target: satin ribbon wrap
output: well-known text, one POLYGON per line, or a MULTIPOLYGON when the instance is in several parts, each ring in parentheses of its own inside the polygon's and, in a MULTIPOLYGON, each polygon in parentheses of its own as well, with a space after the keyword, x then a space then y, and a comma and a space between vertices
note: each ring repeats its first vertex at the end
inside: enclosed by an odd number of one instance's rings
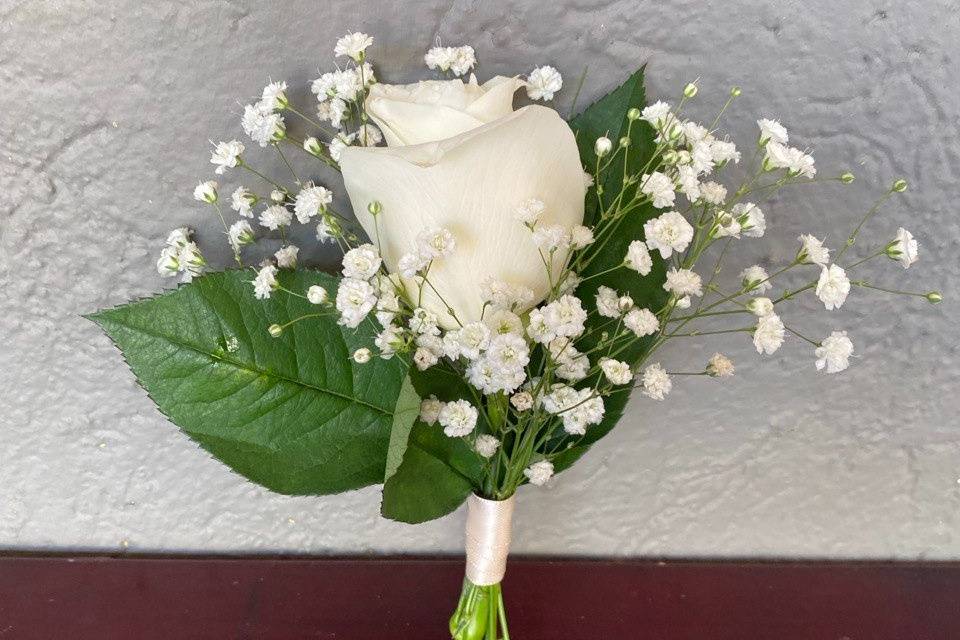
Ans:
POLYGON ((514 496, 502 501, 489 500, 471 494, 467 501, 468 509, 466 528, 466 577, 473 585, 486 586, 500 583, 505 575, 507 558, 511 539, 512 516, 514 509, 514 496))

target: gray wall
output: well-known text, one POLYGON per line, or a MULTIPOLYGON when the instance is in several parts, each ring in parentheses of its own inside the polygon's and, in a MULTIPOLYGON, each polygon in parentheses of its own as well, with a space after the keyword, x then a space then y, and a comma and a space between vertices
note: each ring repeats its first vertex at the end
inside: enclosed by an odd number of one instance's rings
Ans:
MULTIPOLYGON (((885 210, 856 251, 886 238, 900 223, 918 233, 923 261, 908 272, 881 263, 884 282, 907 288, 941 288, 948 300, 939 307, 855 291, 842 311, 829 316, 810 301, 798 304, 793 323, 818 337, 837 327, 849 329, 859 352, 849 372, 835 378, 815 373, 810 348, 796 340, 761 362, 745 338, 720 342, 738 362, 738 376, 728 384, 685 379, 664 404, 635 396, 621 425, 576 467, 543 489, 521 491, 514 548, 517 552, 673 556, 960 557, 960 451, 957 343, 957 217, 959 13, 955 1, 756 1, 460 2, 26 1, 3 0, 0 22, 0 300, 0 548, 343 552, 452 551, 460 549, 463 512, 417 528, 378 519, 378 488, 319 499, 274 496, 238 478, 197 448, 156 412, 106 338, 78 315, 168 287, 153 271, 155 255, 170 227, 196 225, 207 248, 221 243, 208 213, 190 200, 195 180, 210 175, 207 140, 239 135, 239 101, 254 96, 269 78, 289 80, 299 100, 310 100, 306 82, 330 64, 333 41, 344 31, 359 28, 378 37, 372 54, 386 80, 408 80, 421 73, 420 56, 436 38, 477 48, 481 76, 522 72, 541 62, 557 65, 571 88, 583 67, 590 66, 583 94, 590 99, 612 88, 641 62, 649 61, 650 94, 672 97, 688 79, 703 78, 693 115, 709 119, 734 84, 744 89, 728 121, 738 143, 752 144, 756 116, 780 117, 800 145, 813 148, 823 175, 851 169, 861 178, 851 187, 799 188, 766 206, 771 232, 730 264, 731 273, 757 259, 789 260, 800 232, 826 233, 835 246, 872 196, 897 176, 907 176, 913 188, 885 210)), ((716 345, 697 339, 669 347, 662 358, 674 368, 697 365, 716 345)), ((573 91, 564 90, 559 105, 567 107, 573 91)), ((312 260, 332 262, 311 249, 312 260)))

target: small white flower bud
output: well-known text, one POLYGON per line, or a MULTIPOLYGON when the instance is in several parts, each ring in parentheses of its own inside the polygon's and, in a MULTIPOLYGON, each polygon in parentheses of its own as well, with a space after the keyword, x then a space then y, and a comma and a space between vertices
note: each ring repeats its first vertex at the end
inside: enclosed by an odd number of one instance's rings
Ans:
POLYGON ((734 86, 736 87, 731 88, 730 95, 732 97, 739 97, 741 94, 741 89, 742 88, 734 86))
POLYGON ((428 425, 432 425, 436 423, 444 404, 433 395, 422 400, 420 407, 419 419, 428 425))
POLYGON ((541 486, 547 482, 554 473, 554 466, 547 460, 541 460, 532 464, 523 471, 524 474, 532 485, 541 486))
POLYGON ((303 145, 304 150, 313 155, 318 157, 322 155, 323 149, 321 144, 316 137, 309 137, 304 140, 303 145))
POLYGON ((740 230, 739 222, 728 212, 722 211, 718 214, 716 223, 710 232, 711 237, 724 237, 738 234, 740 230))
POLYGON ((632 309, 634 305, 634 301, 629 295, 623 295, 618 300, 618 308, 621 313, 625 313, 632 309))
POLYGON ((633 107, 628 110, 627 114, 627 118, 632 121, 638 120, 641 116, 641 112, 639 108, 633 107))
POLYGON ((931 291, 925 295, 925 299, 932 304, 939 304, 943 300, 942 296, 939 292, 935 291, 931 291))
POLYGON ((901 193, 905 192, 908 188, 908 184, 906 180, 902 179, 897 179, 893 184, 891 188, 893 192, 901 193))
POLYGON ((697 95, 698 91, 698 86, 694 83, 688 83, 684 88, 683 93, 686 98, 693 98, 697 95))
POLYGON ((500 442, 496 437, 489 434, 483 434, 478 436, 474 444, 475 451, 482 457, 488 459, 494 455, 500 446, 500 442))
POLYGON ((849 172, 844 172, 840 177, 840 181, 844 184, 849 184, 855 181, 855 175, 849 172))
POLYGON ((284 202, 286 198, 286 196, 284 192, 278 189, 274 189, 276 190, 271 191, 270 196, 271 201, 275 203, 280 204, 284 202))
POLYGON ((611 151, 613 146, 611 140, 603 135, 596 140, 594 149, 595 153, 598 157, 602 157, 606 155, 611 151))
POLYGON ((370 214, 375 216, 382 212, 383 208, 382 203, 378 201, 373 201, 368 204, 367 209, 370 214))
POLYGON ((631 139, 627 136, 624 136, 619 139, 619 146, 623 148, 629 147, 631 143, 631 139))
POLYGON ((157 263, 157 269, 160 274, 165 277, 171 277, 176 275, 180 270, 180 263, 178 257, 178 248, 168 246, 163 249, 157 263))
POLYGON ((735 368, 731 360, 722 354, 716 352, 708 362, 706 368, 706 373, 713 377, 728 377, 734 374, 735 368))
POLYGON ((278 337, 282 334, 283 328, 278 324, 271 324, 268 328, 269 334, 274 337, 278 337))
POLYGON ((774 312, 774 304, 768 297, 755 297, 746 304, 748 310, 758 317, 764 317, 774 312))
POLYGON ((193 195, 196 200, 212 204, 217 202, 218 196, 217 187, 218 189, 218 183, 212 180, 198 184, 195 189, 193 195))
POLYGON ((512 396, 510 401, 511 403, 517 411, 525 411, 529 409, 533 406, 533 397, 529 392, 523 391, 517 393, 512 396))
POLYGON ((275 126, 274 130, 271 137, 271 142, 279 142, 287 138, 286 134, 285 123, 282 119, 279 119, 275 126))
POLYGON ((352 358, 356 363, 360 364, 364 364, 370 361, 372 355, 370 349, 364 347, 358 349, 353 353, 352 358))
POLYGON ((319 285, 312 285, 307 292, 307 298, 310 303, 317 305, 323 304, 328 301, 329 297, 327 290, 323 287, 319 285))

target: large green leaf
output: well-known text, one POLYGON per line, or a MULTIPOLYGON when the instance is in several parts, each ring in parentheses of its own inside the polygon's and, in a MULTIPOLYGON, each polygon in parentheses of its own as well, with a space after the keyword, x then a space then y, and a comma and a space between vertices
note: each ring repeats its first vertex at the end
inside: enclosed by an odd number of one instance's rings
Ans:
MULTIPOLYGON (((641 108, 645 107, 644 66, 635 72, 619 87, 602 97, 572 119, 569 123, 575 134, 582 163, 587 170, 593 173, 597 159, 594 149, 595 141, 602 136, 606 136, 615 144, 630 131, 633 149, 628 169, 638 170, 645 165, 653 149, 653 129, 644 121, 635 121, 631 129, 626 115, 631 107, 641 108)), ((603 184, 603 200, 608 204, 622 188, 622 162, 616 161, 615 166, 620 170, 608 172, 603 184)), ((597 210, 596 184, 588 190, 585 205, 585 224, 591 226, 596 222, 597 210)))
MULTIPOLYGON (((644 238, 643 224, 660 213, 649 204, 633 210, 608 223, 614 225, 613 230, 602 236, 586 252, 583 259, 586 264, 579 274, 586 280, 578 289, 577 294, 584 300, 592 300, 600 286, 607 286, 631 296, 637 305, 655 310, 661 308, 667 298, 663 287, 665 276, 665 264, 655 253, 651 273, 645 277, 624 268, 615 269, 622 263, 631 242, 644 238)), ((643 80, 644 69, 640 68, 622 85, 596 102, 571 121, 571 126, 577 133, 578 144, 585 166, 590 167, 595 160, 593 141, 599 136, 607 134, 614 140, 628 132, 627 111, 632 107, 642 108, 645 104, 643 80)), ((638 120, 629 128, 631 141, 627 174, 636 173, 645 167, 655 151, 654 130, 644 121, 638 120)), ((604 202, 611 203, 622 188, 622 163, 618 158, 608 172, 604 202)), ((637 345, 619 357, 632 363, 643 354, 650 344, 646 342, 637 345)), ((588 324, 588 329, 594 329, 605 322, 610 331, 614 328, 605 317, 593 316, 588 324)), ((600 337, 597 333, 577 344, 586 349, 592 349, 600 337)), ((592 193, 587 195, 587 203, 596 202, 596 195, 592 193)))
MULTIPOLYGON (((463 439, 446 437, 439 425, 427 425, 417 420, 410 431, 399 465, 392 474, 389 463, 384 487, 381 509, 382 516, 408 523, 419 523, 440 517, 455 510, 482 482, 483 464, 480 458, 463 439)), ((472 396, 462 376, 442 366, 435 366, 422 372, 411 368, 410 379, 419 396, 435 395, 444 402, 472 396)), ((400 448, 391 440, 391 456, 400 448)))
MULTIPOLYGON (((274 491, 289 494, 326 494, 383 482, 390 431, 398 417, 397 402, 401 398, 400 414, 410 420, 409 395, 400 396, 406 368, 399 358, 387 361, 377 358, 364 365, 356 365, 349 356, 357 347, 371 346, 375 328, 371 320, 355 330, 338 326, 333 315, 302 320, 288 327, 278 339, 268 335, 267 326, 322 311, 302 298, 278 293, 266 301, 254 300, 249 271, 234 270, 206 275, 165 294, 99 312, 90 316, 109 334, 158 408, 201 446, 242 475, 274 491)), ((333 296, 338 279, 318 271, 282 272, 280 282, 291 291, 304 291, 312 284, 324 285, 333 296)))
POLYGON ((439 425, 427 425, 419 421, 413 426, 403 460, 398 469, 384 484, 381 513, 384 517, 412 524, 428 521, 445 515, 455 510, 482 481, 482 462, 464 439, 447 437, 439 425))
MULTIPOLYGON (((668 297, 662 286, 665 281, 665 263, 655 253, 651 272, 646 277, 622 268, 600 275, 596 275, 614 268, 622 263, 630 242, 644 238, 643 224, 660 213, 649 204, 630 212, 612 223, 616 226, 609 236, 602 237, 586 254, 587 266, 579 273, 586 281, 577 289, 577 295, 585 301, 594 300, 599 286, 608 286, 623 294, 629 294, 638 306, 656 311, 662 307, 668 297)), ((571 121, 585 166, 592 167, 597 160, 592 146, 597 137, 606 135, 615 142, 627 134, 629 122, 626 115, 631 107, 643 108, 645 104, 644 71, 642 67, 622 85, 589 107, 571 121)), ((630 394, 625 391, 619 391, 605 399, 605 419, 599 424, 588 429, 587 433, 555 460, 557 470, 567 467, 582 455, 590 445, 608 433, 621 417, 630 394)), ((646 166, 656 149, 655 132, 647 123, 637 120, 630 129, 630 150, 627 174, 639 172, 646 166)), ((622 188, 623 164, 618 158, 604 181, 604 203, 611 203, 622 188)), ((646 353, 653 341, 649 338, 618 354, 618 358, 634 364, 646 353)), ((592 223, 598 215, 595 190, 591 189, 587 196, 587 216, 592 223)), ((594 316, 587 323, 588 329, 595 329, 603 323, 611 333, 616 326, 603 317, 594 316)), ((599 331, 577 343, 581 350, 593 349, 599 340, 599 331)), ((631 191, 625 194, 625 201, 633 196, 631 191)))

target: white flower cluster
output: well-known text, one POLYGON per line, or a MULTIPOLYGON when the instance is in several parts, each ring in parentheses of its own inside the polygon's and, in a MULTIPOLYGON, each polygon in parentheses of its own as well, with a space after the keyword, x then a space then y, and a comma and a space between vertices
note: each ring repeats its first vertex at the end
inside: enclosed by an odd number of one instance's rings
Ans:
POLYGON ((287 86, 285 82, 275 82, 267 85, 263 90, 260 101, 245 105, 241 123, 243 130, 251 139, 262 147, 283 140, 286 135, 286 124, 283 117, 279 112, 286 108, 289 104, 286 94, 287 86))
POLYGON ((368 62, 357 66, 325 73, 312 82, 311 90, 318 98, 317 113, 320 120, 330 122, 334 127, 339 128, 343 125, 344 120, 350 116, 351 104, 362 98, 364 90, 377 81, 372 67, 368 62))
MULTIPOLYGON (((422 400, 419 415, 420 420, 429 425, 439 423, 448 437, 464 437, 470 435, 476 427, 479 415, 477 409, 465 400, 457 400, 449 402, 441 402, 434 396, 422 400)), ((490 457, 499 445, 499 441, 492 442, 487 437, 483 442, 478 444, 478 448, 490 453, 486 457, 490 457)))
MULTIPOLYGON (((375 307, 380 293, 388 293, 391 285, 387 278, 377 278, 382 262, 381 257, 372 245, 366 244, 350 250, 344 255, 342 272, 344 277, 339 286, 336 297, 336 308, 340 315, 340 323, 351 328, 357 327, 375 307)), ((384 354, 388 353, 387 345, 391 345, 390 354, 396 349, 396 345, 382 333, 379 339, 385 340, 381 350, 384 354)))
POLYGON ((424 57, 424 61, 428 68, 446 73, 448 72, 455 76, 462 76, 472 70, 476 63, 475 50, 470 46, 448 47, 438 46, 429 50, 424 57))
POLYGON ((203 273, 207 264, 198 246, 192 239, 193 231, 186 227, 180 227, 169 233, 156 265, 158 272, 165 277, 173 277, 180 273, 182 282, 189 282, 195 277, 203 273))
POLYGON ((562 76, 554 67, 546 65, 534 69, 527 78, 527 94, 533 100, 551 101, 556 93, 562 89, 562 76))
POLYGON ((418 274, 422 274, 429 266, 433 260, 446 256, 453 252, 456 247, 456 242, 450 230, 434 227, 423 231, 417 236, 416 246, 412 252, 402 255, 398 262, 398 269, 401 275, 407 278, 412 278, 418 274))
POLYGON ((216 166, 215 173, 221 175, 225 173, 227 169, 236 167, 245 148, 243 144, 237 140, 232 140, 228 142, 222 141, 216 144, 211 156, 210 162, 216 166))
MULTIPOLYGON (((380 273, 381 259, 371 244, 348 250, 343 259, 343 276, 335 303, 343 325, 354 327, 373 310, 382 327, 374 342, 380 356, 387 359, 402 351, 412 351, 412 362, 421 370, 437 365, 442 358, 463 372, 466 381, 485 396, 502 395, 511 397, 510 404, 519 413, 541 405, 569 435, 579 436, 604 419, 604 401, 595 386, 576 387, 595 369, 587 355, 579 351, 574 342, 584 334, 588 314, 580 299, 567 292, 530 311, 525 323, 518 314, 533 302, 533 292, 524 287, 489 279, 482 283, 483 319, 443 331, 435 314, 414 304, 399 284, 380 273), (532 352, 539 347, 546 355, 555 382, 548 387, 529 376, 532 352)), ((456 252, 456 238, 445 228, 431 228, 418 233, 414 249, 400 260, 399 273, 428 285, 430 264, 456 252)), ((439 422, 449 437, 469 436, 477 425, 478 408, 465 399, 444 403, 429 398, 423 402, 421 417, 427 423, 439 422)), ((614 313, 636 332, 655 332, 658 321, 648 309, 635 309, 628 297, 615 296, 614 313)), ((610 385, 628 385, 634 376, 628 364, 609 357, 595 363, 598 375, 610 385)), ((517 215, 532 230, 536 242, 537 221, 544 208, 541 202, 534 200, 522 203, 517 215)), ((476 438, 474 446, 480 456, 491 457, 500 443, 487 433, 476 438)), ((649 272, 651 259, 642 246, 633 246, 629 257, 639 270, 649 272)), ((572 237, 578 238, 578 246, 588 246, 589 240, 582 231, 561 230, 565 240, 551 248, 571 248, 572 237)), ((544 478, 544 467, 541 463, 536 479, 544 478)))
POLYGON ((769 119, 760 119, 757 123, 761 131, 759 142, 765 149, 764 165, 770 169, 787 169, 792 175, 801 175, 808 178, 813 178, 816 174, 813 158, 805 152, 799 149, 787 146, 788 138, 787 130, 778 121, 769 119))
MULTIPOLYGON (((339 162, 343 149, 353 144, 375 146, 383 140, 382 133, 375 125, 365 122, 359 123, 355 131, 350 132, 345 129, 345 124, 363 110, 363 101, 370 86, 377 82, 373 67, 366 59, 366 51, 373 43, 373 38, 361 32, 344 35, 337 43, 334 52, 336 57, 348 57, 354 62, 352 66, 324 73, 312 82, 311 89, 318 101, 316 110, 317 118, 322 122, 328 122, 338 131, 327 145, 327 154, 334 161, 339 162)), ((313 155, 322 156, 324 152, 320 143, 316 138, 307 138, 303 144, 305 150, 313 155)))

